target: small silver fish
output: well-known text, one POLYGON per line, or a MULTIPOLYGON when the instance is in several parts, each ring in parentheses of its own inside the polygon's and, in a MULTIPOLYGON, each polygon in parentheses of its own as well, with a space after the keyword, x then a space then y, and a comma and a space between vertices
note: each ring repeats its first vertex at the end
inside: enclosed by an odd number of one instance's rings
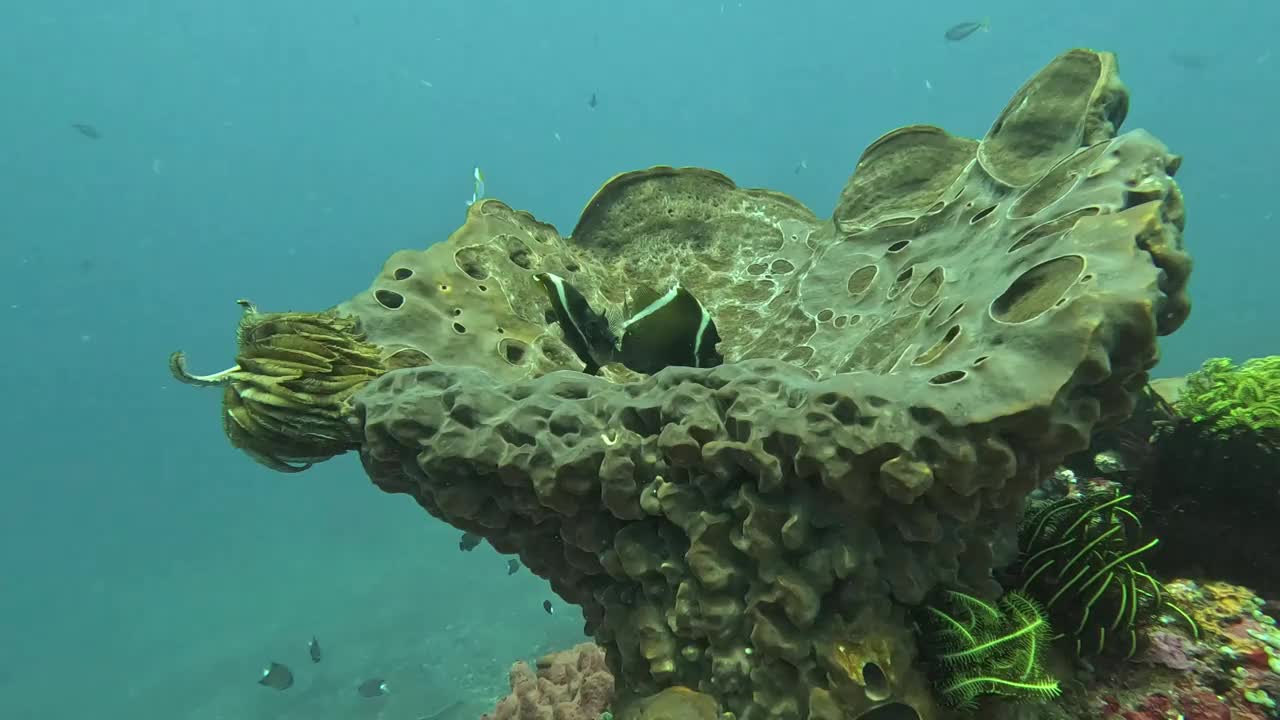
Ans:
POLYGON ((483 198, 485 193, 485 183, 483 174, 479 166, 473 167, 473 177, 474 181, 473 188, 473 194, 471 200, 466 203, 468 207, 474 205, 478 200, 483 198))
POLYGON ((101 138, 101 133, 97 128, 90 124, 82 122, 71 123, 71 127, 76 130, 82 135, 88 138, 97 140, 101 138))
POLYGON ((944 35, 946 40, 954 42, 963 40, 980 30, 985 32, 989 30, 990 24, 988 17, 980 22, 966 22, 955 25, 948 29, 944 35))

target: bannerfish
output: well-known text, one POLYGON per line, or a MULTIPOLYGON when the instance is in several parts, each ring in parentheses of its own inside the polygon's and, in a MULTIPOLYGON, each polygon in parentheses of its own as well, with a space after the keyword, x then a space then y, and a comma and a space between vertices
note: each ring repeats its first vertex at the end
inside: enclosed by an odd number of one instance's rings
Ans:
POLYGON ((988 17, 980 22, 966 22, 955 25, 948 29, 944 36, 946 40, 954 42, 963 40, 980 30, 985 32, 989 30, 990 24, 988 17))
POLYGON ((477 547, 482 540, 482 537, 477 534, 469 532, 465 532, 462 536, 459 542, 459 548, 461 551, 468 552, 477 547))
POLYGON ((513 559, 509 559, 507 566, 507 573, 509 576, 514 574, 520 569, 521 565, 519 560, 513 559))
POLYGON ((360 684, 357 689, 358 694, 362 697, 369 698, 378 697, 389 693, 389 689, 385 681, 380 678, 372 678, 360 684))
POLYGON ((308 646, 309 654, 313 663, 319 663, 322 659, 322 651, 317 638, 314 635, 308 646))
POLYGON ((71 127, 78 131, 82 135, 88 138, 96 140, 101 138, 101 134, 99 130, 91 124, 81 122, 71 123, 71 127))
POLYGON ((544 610, 547 614, 554 614, 554 609, 551 602, 548 600, 544 600, 542 606, 544 610))
POLYGON ((263 669, 259 684, 271 688, 282 691, 291 687, 294 682, 294 676, 290 669, 285 665, 275 662, 271 662, 267 667, 263 669))
POLYGON ((485 193, 485 183, 483 174, 479 166, 473 167, 473 194, 471 199, 465 204, 469 207, 475 204, 478 200, 483 198, 485 193))
POLYGON ((560 326, 565 342, 585 365, 584 372, 595 375, 601 366, 615 361, 617 338, 612 329, 608 317, 603 313, 595 313, 582 293, 558 275, 541 272, 534 275, 534 279, 542 286, 550 301, 553 312, 560 326))
POLYGON ((716 348, 721 339, 710 315, 697 299, 686 289, 677 284, 661 296, 649 288, 638 288, 628 302, 628 319, 623 323, 619 359, 625 366, 639 373, 651 374, 670 366, 705 368, 715 367, 723 363, 723 358, 716 348), (637 308, 633 315, 629 312, 631 308, 637 308))

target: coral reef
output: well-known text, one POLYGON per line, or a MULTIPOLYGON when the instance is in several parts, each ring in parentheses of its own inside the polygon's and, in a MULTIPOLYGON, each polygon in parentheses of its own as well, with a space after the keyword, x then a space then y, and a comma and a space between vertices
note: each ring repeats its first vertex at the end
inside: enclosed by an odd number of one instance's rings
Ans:
MULTIPOLYGON (((519 557, 565 599, 580 606, 622 689, 644 696, 677 686, 708 694, 742 720, 934 718, 943 715, 919 666, 907 609, 940 585, 994 596, 993 569, 1013 558, 1021 501, 1066 454, 1085 448, 1094 427, 1128 417, 1157 357, 1157 336, 1177 330, 1189 312, 1181 194, 1172 178, 1180 160, 1143 130, 1117 134, 1129 102, 1110 53, 1074 49, 1053 60, 1018 91, 981 141, 918 125, 891 131, 865 150, 828 219, 777 192, 741 188, 713 170, 661 167, 615 176, 591 199, 570 237, 491 198, 470 206, 464 225, 440 245, 394 254, 370 289, 329 312, 356 321, 360 342, 376 347, 387 371, 351 396, 347 430, 326 452, 357 438, 364 468, 379 488, 411 495, 426 511, 519 557), (631 284, 687 287, 715 320, 725 364, 714 368, 669 367, 648 377, 612 364, 593 377, 564 339, 536 273, 566 278, 602 312, 625 305, 631 284)), ((238 441, 261 459, 309 461, 324 454, 293 451, 311 429, 284 424, 238 441)))
POLYGON ((1058 629, 1072 639, 1077 654, 1099 654, 1116 649, 1129 658, 1138 651, 1138 631, 1156 612, 1183 612, 1164 597, 1161 585, 1147 570, 1142 557, 1158 545, 1159 538, 1141 538, 1141 521, 1125 505, 1132 497, 1114 488, 1096 488, 1030 507, 1025 517, 1018 544, 1023 552, 1011 582, 1043 602, 1058 629))
POLYGON ((1262 720, 1280 717, 1275 708, 1275 698, 1280 698, 1280 636, 1273 618, 1264 611, 1266 603, 1246 588, 1220 583, 1199 584, 1180 579, 1164 586, 1171 598, 1194 618, 1200 631, 1198 640, 1178 618, 1166 616, 1162 623, 1144 629, 1144 652, 1133 660, 1099 667, 1097 671, 1081 678, 1074 691, 1069 689, 1057 704, 1057 713, 1044 715, 1046 720, 1060 718, 1101 718, 1105 720, 1164 720, 1181 717, 1185 720, 1262 720))
POLYGON ((1280 446, 1280 355, 1253 359, 1236 368, 1228 358, 1214 358, 1206 361, 1201 369, 1188 376, 1174 407, 1178 414, 1221 435, 1248 433, 1254 435, 1257 442, 1280 446))
POLYGON ((510 672, 510 695, 498 702, 493 712, 483 716, 482 720, 598 720, 608 709, 614 697, 614 679, 606 665, 604 652, 595 644, 583 643, 569 650, 551 654, 537 660, 535 671, 522 661, 515 664, 510 672))
POLYGON ((1162 542, 1143 557, 1152 570, 1164 576, 1222 580, 1251 587, 1266 596, 1280 596, 1280 546, 1275 539, 1275 518, 1280 517, 1280 446, 1273 442, 1269 407, 1276 391, 1268 384, 1280 381, 1280 357, 1248 361, 1238 368, 1221 359, 1207 361, 1202 369, 1185 378, 1170 378, 1153 381, 1129 420, 1096 436, 1089 451, 1068 459, 1071 469, 1082 477, 1099 472, 1123 484, 1134 496, 1134 508, 1144 517, 1147 531, 1162 542))

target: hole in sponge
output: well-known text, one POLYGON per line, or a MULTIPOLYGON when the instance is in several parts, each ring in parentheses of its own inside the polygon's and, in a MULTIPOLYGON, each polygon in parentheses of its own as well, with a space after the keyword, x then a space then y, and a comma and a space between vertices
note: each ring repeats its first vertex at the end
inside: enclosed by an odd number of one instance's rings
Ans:
POLYGON ((892 300, 899 296, 909 285, 914 275, 914 264, 901 271, 890 288, 887 294, 887 299, 892 300))
POLYGON ((465 334, 467 331, 465 326, 460 323, 455 322, 451 325, 454 331, 459 334, 465 334))
POLYGON ((959 336, 961 332, 961 325, 952 325, 942 338, 926 351, 916 356, 913 362, 914 365, 925 365, 933 362, 941 356, 959 336))
POLYGON ((508 255, 509 260, 517 266, 525 270, 532 270, 532 261, 529 249, 522 244, 510 249, 508 255))
POLYGON ((866 265, 853 272, 849 277, 847 283, 847 289, 850 295, 858 295, 866 291, 874 280, 878 273, 878 268, 874 265, 866 265))
POLYGON ((499 343, 499 352, 505 361, 513 365, 518 365, 522 364, 527 355, 528 350, 528 346, 522 342, 509 338, 503 338, 499 343))
POLYGON ((401 267, 394 270, 393 276, 395 280, 402 281, 412 277, 414 273, 411 269, 401 267))
POLYGON ((434 362, 430 356, 418 350, 411 348, 401 348, 390 355, 385 362, 387 369, 395 369, 426 366, 430 365, 434 362))
POLYGON ((894 702, 888 704, 875 707, 857 716, 855 720, 921 720, 920 713, 906 703, 894 702))
POLYGON ((906 248, 910 244, 911 240, 900 240, 889 245, 886 251, 890 253, 896 253, 906 248))
POLYGON ((992 213, 998 206, 990 206, 976 213, 969 221, 971 225, 976 224, 992 213))
POLYGON ((374 292, 374 297, 379 304, 388 309, 399 309, 404 303, 404 297, 398 293, 389 290, 379 289, 374 292))
POLYGON ((945 279, 945 271, 940 267, 935 267, 922 279, 920 283, 913 291, 910 296, 910 303, 919 306, 923 306, 933 301, 940 291, 945 279))
POLYGON ((886 674, 876 663, 868 662, 863 665, 862 672, 864 691, 869 700, 878 702, 887 699, 891 694, 890 685, 886 674))
POLYGON ((474 280, 484 280, 489 276, 489 272, 482 261, 480 253, 473 247, 461 248, 455 255, 454 259, 456 266, 474 280))
POLYGON ((965 378, 968 374, 964 371, 948 371, 930 378, 929 383, 933 385, 945 385, 957 382, 965 378))
POLYGON ((1014 324, 1032 320, 1056 305, 1065 293, 1078 279, 1085 266, 1084 258, 1077 255, 1065 255, 1039 264, 1029 269, 1012 282, 1006 290, 991 303, 991 316, 998 321, 1014 324))

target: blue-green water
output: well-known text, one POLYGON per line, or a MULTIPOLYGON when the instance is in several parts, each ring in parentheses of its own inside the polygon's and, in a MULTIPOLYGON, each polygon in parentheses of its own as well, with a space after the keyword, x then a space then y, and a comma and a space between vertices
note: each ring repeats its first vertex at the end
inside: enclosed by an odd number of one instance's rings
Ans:
POLYGON ((219 393, 176 386, 164 366, 168 352, 182 347, 205 372, 230 363, 240 296, 269 309, 321 309, 364 288, 391 250, 439 242, 461 222, 475 164, 485 169, 488 193, 568 230, 589 195, 613 173, 659 163, 721 169, 743 185, 782 189, 827 214, 862 148, 887 129, 921 121, 979 137, 1020 84, 1061 50, 1080 45, 1116 51, 1134 100, 1126 128, 1148 127, 1186 159, 1178 178, 1187 196, 1195 310, 1187 325, 1166 343, 1160 374, 1182 374, 1211 354, 1242 358, 1277 352, 1275 291, 1280 99, 1280 8, 1260 2, 1075 3, 648 0, 632 2, 272 1, 0 1, 0 312, 3 319, 4 463, 0 493, 0 718, 411 719, 461 699, 457 717, 474 717, 504 691, 509 662, 578 641, 582 622, 569 607, 550 617, 540 607, 549 589, 525 571, 508 578, 504 560, 486 547, 460 554, 455 531, 429 518, 408 499, 374 490, 352 458, 342 458, 295 477, 272 474, 229 447, 219 428, 219 393), (287 694, 255 684, 268 660, 289 663, 299 679, 287 694), (941 39, 947 26, 987 16, 992 28, 957 44, 941 39), (393 694, 366 701, 353 688, 374 676, 386 677, 393 694), (328 652, 319 666, 305 657, 313 633, 328 652), (71 123, 91 123, 101 137, 82 136, 71 123))

